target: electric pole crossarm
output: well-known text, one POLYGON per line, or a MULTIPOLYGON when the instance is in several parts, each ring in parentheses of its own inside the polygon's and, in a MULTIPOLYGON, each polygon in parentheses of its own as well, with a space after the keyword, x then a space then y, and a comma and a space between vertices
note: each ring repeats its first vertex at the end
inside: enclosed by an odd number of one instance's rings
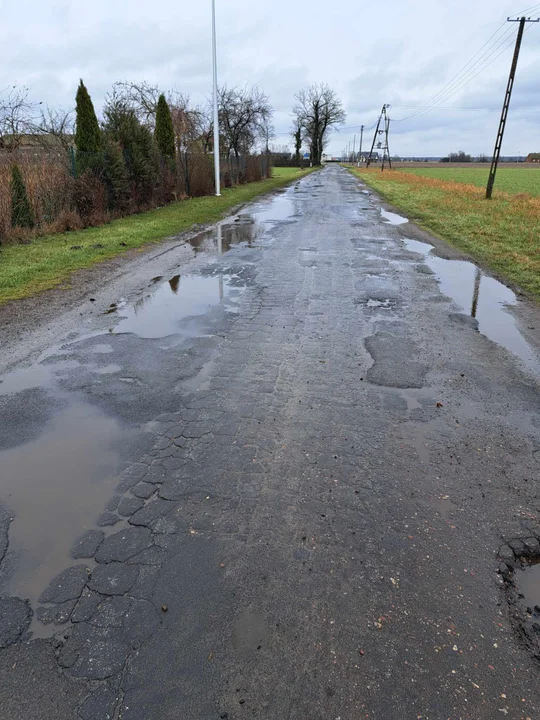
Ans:
POLYGON ((508 22, 519 22, 519 27, 517 35, 515 48, 508 82, 505 94, 498 131, 486 190, 486 198, 490 199, 492 195, 495 178, 501 151, 504 134, 517 67, 525 24, 529 22, 539 22, 539 20, 533 20, 522 17, 519 19, 513 19, 508 18, 508 22))

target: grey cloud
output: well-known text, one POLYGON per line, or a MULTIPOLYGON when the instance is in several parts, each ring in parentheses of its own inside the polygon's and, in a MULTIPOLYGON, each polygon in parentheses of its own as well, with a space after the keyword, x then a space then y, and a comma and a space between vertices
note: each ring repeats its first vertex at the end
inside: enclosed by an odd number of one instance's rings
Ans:
MULTIPOLYGON (((271 3, 259 3, 248 0, 218 0, 219 82, 230 85, 256 84, 269 95, 276 110, 274 122, 280 143, 288 141, 295 92, 311 81, 326 81, 341 95, 348 114, 346 127, 373 124, 384 101, 392 104, 391 115, 397 119, 415 111, 401 106, 425 104, 454 76, 505 19, 508 14, 523 8, 514 0, 455 0, 451 3, 435 0, 368 2, 359 7, 353 0, 335 0, 320 13, 313 14, 313 0, 275 0, 271 3)), ((79 0, 19 0, 5 5, 0 33, 4 59, 0 68, 0 87, 16 83, 29 85, 36 99, 66 107, 72 105, 79 76, 84 78, 99 109, 114 80, 143 79, 190 94, 195 104, 205 102, 211 90, 210 21, 210 0, 196 3, 186 0, 96 0, 83 6, 79 0)), ((442 154, 459 147, 474 153, 491 151, 511 55, 510 51, 447 103, 479 108, 475 111, 440 109, 392 128, 392 151, 402 154, 442 154)), ((540 149, 540 132, 535 113, 540 104, 537 79, 540 54, 537 50, 540 28, 526 34, 503 152, 540 149)), ((329 150, 337 156, 358 130, 354 128, 334 134, 329 150)))

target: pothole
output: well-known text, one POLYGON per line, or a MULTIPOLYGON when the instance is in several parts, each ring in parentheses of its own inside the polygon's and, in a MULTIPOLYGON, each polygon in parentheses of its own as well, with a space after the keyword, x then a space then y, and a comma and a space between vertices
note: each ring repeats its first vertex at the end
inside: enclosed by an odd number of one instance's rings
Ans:
POLYGON ((540 540, 534 536, 510 541, 499 549, 499 573, 503 578, 512 623, 518 636, 524 640, 535 657, 540 660, 540 540))
POLYGON ((398 303, 396 298, 371 297, 367 298, 358 298, 353 301, 357 305, 362 305, 368 308, 373 309, 388 310, 396 307, 398 303))

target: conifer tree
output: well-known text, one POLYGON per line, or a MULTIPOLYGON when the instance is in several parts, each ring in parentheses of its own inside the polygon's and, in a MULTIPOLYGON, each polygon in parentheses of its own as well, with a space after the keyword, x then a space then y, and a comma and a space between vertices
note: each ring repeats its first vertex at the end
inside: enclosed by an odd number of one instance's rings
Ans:
POLYGON ((32 228, 35 224, 34 217, 27 194, 23 177, 17 164, 13 164, 10 184, 11 206, 11 223, 13 227, 21 227, 32 228))
POLYGON ((100 128, 91 98, 86 87, 81 79, 76 96, 76 124, 75 143, 77 150, 77 168, 79 175, 88 169, 97 169, 100 165, 100 158, 99 154, 102 148, 102 141, 100 128))
POLYGON ((175 154, 175 139, 171 113, 169 106, 164 95, 161 94, 158 101, 156 115, 155 136, 156 142, 161 153, 164 157, 174 158, 175 154))

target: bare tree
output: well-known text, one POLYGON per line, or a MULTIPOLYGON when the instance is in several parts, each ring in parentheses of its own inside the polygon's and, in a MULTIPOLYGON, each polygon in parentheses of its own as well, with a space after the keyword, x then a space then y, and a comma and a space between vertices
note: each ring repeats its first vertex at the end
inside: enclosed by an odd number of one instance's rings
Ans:
POLYGON ((254 87, 241 89, 224 87, 220 89, 218 98, 219 108, 220 133, 222 134, 226 152, 229 156, 232 152, 237 158, 242 154, 248 154, 253 148, 257 140, 264 137, 266 131, 270 132, 270 120, 272 112, 268 97, 255 86, 254 87))
POLYGON ((203 151, 205 154, 213 151, 214 139, 214 130, 213 113, 209 107, 198 111, 199 131, 199 141, 203 151))
POLYGON ((26 134, 31 131, 36 113, 36 104, 31 102, 28 98, 29 94, 28 88, 24 87, 13 86, 0 91, 0 149, 15 150, 21 145, 22 137, 26 134))
POLYGON ((134 112, 141 123, 151 128, 155 126, 155 118, 159 96, 165 94, 172 116, 176 147, 178 152, 186 151, 196 145, 201 138, 206 123, 205 112, 198 108, 190 108, 190 97, 175 89, 165 92, 157 85, 153 85, 144 81, 140 82, 122 81, 114 83, 110 98, 114 98, 116 102, 120 101, 125 108, 129 108, 134 112))
POLYGON ((296 103, 293 109, 296 119, 297 126, 302 128, 303 138, 309 145, 313 164, 320 165, 323 151, 328 141, 331 131, 343 123, 346 116, 341 101, 333 90, 326 83, 316 84, 316 83, 300 91, 296 96, 296 103))
POLYGON ((132 109, 142 123, 150 126, 154 125, 156 110, 159 97, 162 92, 160 88, 156 85, 152 85, 144 81, 138 83, 129 81, 118 81, 113 84, 111 96, 121 101, 124 107, 132 109))
POLYGON ((270 141, 275 138, 275 128, 271 121, 271 115, 267 115, 269 116, 263 118, 260 125, 260 131, 262 143, 262 151, 266 154, 270 154, 270 141))
POLYGON ((206 152, 206 148, 209 136, 207 132, 207 128, 210 122, 211 127, 210 136, 213 132, 213 124, 209 120, 207 112, 203 109, 196 107, 190 108, 189 102, 189 97, 185 96, 180 93, 175 92, 169 94, 169 103, 175 136, 175 141, 178 152, 195 151, 201 151, 206 152))
POLYGON ((61 148, 67 152, 74 143, 75 124, 74 119, 74 110, 55 109, 47 106, 41 113, 41 115, 32 128, 33 132, 36 136, 36 142, 46 149, 56 149, 61 148))

